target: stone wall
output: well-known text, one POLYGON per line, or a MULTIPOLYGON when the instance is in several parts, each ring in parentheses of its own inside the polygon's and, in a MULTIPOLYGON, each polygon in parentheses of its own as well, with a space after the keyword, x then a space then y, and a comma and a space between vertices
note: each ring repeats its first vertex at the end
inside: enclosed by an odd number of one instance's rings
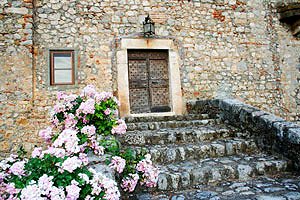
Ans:
POLYGON ((32 113, 32 100, 33 96, 32 91, 32 83, 33 77, 32 73, 33 29, 33 16, 32 9, 33 5, 31 0, 21 0, 15 1, 1 0, 0 3, 0 155, 7 154, 12 151, 15 152, 20 146, 22 143, 28 149, 32 148, 32 145, 37 142, 32 135, 36 132, 31 113, 32 113))
POLYGON ((48 72, 48 50, 58 48, 72 48, 78 50, 78 88, 87 83, 96 84, 100 89, 117 91, 116 72, 115 53, 122 38, 140 38, 142 30, 141 24, 147 12, 156 23, 156 38, 171 38, 178 43, 181 59, 181 76, 182 88, 185 100, 198 99, 206 99, 216 97, 235 97, 290 120, 299 120, 300 105, 299 100, 299 50, 300 43, 279 20, 276 8, 276 2, 254 0, 250 1, 222 0, 217 1, 203 0, 196 0, 192 2, 175 0, 167 1, 156 0, 122 1, 109 0, 103 1, 47 1, 39 0, 36 6, 36 44, 39 54, 37 58, 37 76, 39 92, 44 96, 49 94, 49 90, 56 90, 57 88, 49 87, 48 72))
POLYGON ((77 92, 87 84, 94 84, 100 90, 111 91, 117 94, 117 72, 116 59, 116 53, 122 38, 142 38, 142 22, 148 12, 156 24, 156 38, 164 38, 173 39, 177 46, 181 61, 180 67, 182 90, 185 101, 218 97, 234 97, 265 110, 292 121, 300 120, 300 75, 299 68, 300 40, 293 37, 288 28, 283 24, 279 20, 276 8, 276 0, 263 1, 259 0, 195 0, 191 1, 163 0, 38 0, 34 3, 30 0, 5 0, 0 3, 0 18, 4 23, 0 27, 0 43, 1 53, 0 63, 5 73, 1 73, 1 108, 1 134, 0 141, 10 147, 0 151, 8 153, 15 142, 30 141, 27 150, 37 141, 37 130, 46 126, 49 110, 52 105, 58 90, 65 90, 69 92, 77 92), (76 84, 72 86, 49 86, 49 53, 50 49, 74 49, 76 53, 76 84), (18 120, 28 125, 18 125, 18 120), (31 25, 34 18, 34 26, 31 25))
POLYGON ((36 66, 34 71, 36 79, 35 88, 34 111, 39 118, 35 131, 36 136, 38 130, 47 126, 49 113, 54 101, 55 101, 57 92, 61 90, 72 93, 78 93, 86 84, 93 84, 101 91, 112 91, 111 58, 112 58, 111 45, 114 32, 108 31, 109 19, 105 17, 101 1, 93 0, 86 1, 66 0, 37 0, 35 7, 35 36, 34 40, 36 52, 36 66), (50 80, 49 51, 66 49, 75 50, 75 85, 54 86, 50 86, 50 80))

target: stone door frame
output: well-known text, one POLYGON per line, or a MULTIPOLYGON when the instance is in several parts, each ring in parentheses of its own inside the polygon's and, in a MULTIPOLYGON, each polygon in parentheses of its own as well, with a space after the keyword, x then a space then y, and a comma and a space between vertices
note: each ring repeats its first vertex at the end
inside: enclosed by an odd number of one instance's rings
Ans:
POLYGON ((118 98, 121 104, 119 109, 121 117, 132 116, 146 116, 169 115, 182 115, 185 109, 183 105, 181 86, 180 72, 179 67, 180 59, 178 51, 174 44, 173 40, 169 39, 121 39, 120 49, 117 52, 117 74, 118 94, 118 98), (168 50, 169 58, 169 85, 171 108, 171 112, 155 113, 130 114, 129 89, 128 66, 128 59, 127 50, 129 49, 147 49, 168 50))

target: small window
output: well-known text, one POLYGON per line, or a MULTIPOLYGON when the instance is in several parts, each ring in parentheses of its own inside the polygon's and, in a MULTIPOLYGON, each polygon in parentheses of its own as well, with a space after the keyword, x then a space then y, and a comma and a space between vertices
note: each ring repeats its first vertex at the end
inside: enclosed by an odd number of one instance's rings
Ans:
POLYGON ((74 80, 74 51, 50 51, 50 78, 50 84, 53 85, 73 85, 75 81, 74 80))

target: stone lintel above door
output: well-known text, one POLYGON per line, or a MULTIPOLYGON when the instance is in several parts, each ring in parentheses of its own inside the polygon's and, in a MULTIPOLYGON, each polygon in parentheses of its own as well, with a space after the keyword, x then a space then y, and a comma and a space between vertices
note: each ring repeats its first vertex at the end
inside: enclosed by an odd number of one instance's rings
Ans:
POLYGON ((119 109, 121 117, 130 116, 141 116, 145 115, 149 116, 166 115, 182 115, 185 111, 185 107, 183 104, 181 88, 181 83, 179 67, 180 59, 178 52, 178 50, 174 44, 173 40, 169 39, 146 39, 121 39, 121 48, 117 52, 117 72, 118 94, 118 98, 121 104, 119 109), (152 49, 163 50, 168 50, 169 54, 168 62, 169 66, 169 81, 171 112, 153 113, 148 113, 132 114, 130 111, 129 86, 128 67, 128 56, 127 51, 131 49, 141 49, 148 50, 152 49))

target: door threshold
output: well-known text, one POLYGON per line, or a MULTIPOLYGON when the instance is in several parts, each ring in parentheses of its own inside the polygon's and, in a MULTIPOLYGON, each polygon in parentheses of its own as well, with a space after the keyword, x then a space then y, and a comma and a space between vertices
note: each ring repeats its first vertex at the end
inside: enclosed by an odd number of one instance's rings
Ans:
POLYGON ((175 114, 175 112, 161 112, 157 113, 145 113, 131 114, 128 116, 133 117, 148 117, 163 116, 174 116, 175 114))

